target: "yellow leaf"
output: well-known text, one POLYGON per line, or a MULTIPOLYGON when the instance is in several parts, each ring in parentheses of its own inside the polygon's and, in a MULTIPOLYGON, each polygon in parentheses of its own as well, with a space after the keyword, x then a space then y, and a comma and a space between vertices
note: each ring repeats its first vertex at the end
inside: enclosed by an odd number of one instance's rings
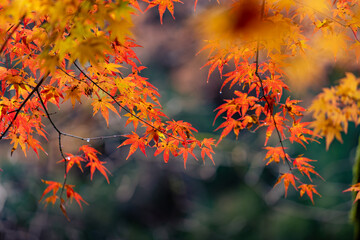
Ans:
POLYGON ((73 60, 79 59, 80 63, 83 65, 88 61, 96 66, 98 58, 102 59, 104 56, 104 51, 110 49, 108 43, 106 39, 102 37, 93 37, 88 39, 87 39, 80 42, 73 53, 72 57, 72 61, 73 60))

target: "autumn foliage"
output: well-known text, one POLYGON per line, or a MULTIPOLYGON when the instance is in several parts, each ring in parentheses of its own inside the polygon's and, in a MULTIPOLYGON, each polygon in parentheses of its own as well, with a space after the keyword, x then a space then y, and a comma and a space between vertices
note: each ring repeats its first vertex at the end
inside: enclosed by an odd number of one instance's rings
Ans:
MULTIPOLYGON (((61 109, 62 103, 69 101, 74 106, 86 98, 90 100, 94 115, 101 114, 109 126, 109 111, 127 119, 126 125, 131 124, 135 130, 121 137, 127 138, 118 146, 131 146, 126 160, 138 150, 147 155, 146 148, 154 148, 154 156, 161 155, 164 161, 168 162, 172 156, 183 159, 185 169, 189 157, 215 162, 213 147, 231 133, 237 137, 243 130, 255 131, 261 128, 265 130, 264 145, 266 165, 285 163, 289 171, 280 174, 275 185, 283 183, 286 197, 290 184, 302 197, 305 193, 314 203, 313 195, 320 195, 311 183, 314 176, 321 178, 313 166, 314 161, 302 155, 292 156, 286 151, 294 144, 306 145, 321 136, 325 136, 327 149, 334 138, 341 140, 340 132, 346 132, 349 121, 359 123, 359 79, 349 72, 338 86, 326 90, 314 100, 309 110, 313 113, 314 121, 304 119, 306 108, 301 105, 302 101, 289 96, 291 88, 301 78, 311 78, 314 72, 305 67, 316 62, 318 69, 322 69, 330 62, 358 59, 360 55, 360 44, 357 32, 360 26, 358 0, 319 1, 303 0, 220 1, 218 6, 201 14, 201 19, 198 23, 200 35, 207 41, 198 54, 208 55, 208 61, 203 64, 208 70, 208 82, 211 75, 218 72, 223 82, 221 88, 233 89, 233 98, 224 100, 223 104, 216 108, 214 123, 221 122, 215 130, 220 132, 219 139, 196 139, 197 130, 188 122, 169 119, 162 110, 157 89, 141 75, 143 67, 134 50, 138 45, 132 35, 132 15, 144 14, 154 7, 158 8, 161 25, 167 9, 174 17, 175 7, 182 7, 179 0, 145 0, 141 4, 136 0, 123 1, 87 0, 47 1, 40 0, 28 1, 0 1, 0 48, 1 57, 0 140, 9 139, 12 147, 11 152, 20 149, 26 154, 31 149, 37 154, 44 151, 41 143, 48 138, 43 124, 48 121, 58 134, 61 155, 58 162, 66 165, 63 183, 47 180, 42 180, 47 186, 40 200, 55 204, 59 198, 61 209, 67 217, 65 206, 68 200, 75 200, 81 208, 86 201, 75 191, 75 186, 66 183, 67 177, 74 165, 82 171, 89 167, 91 179, 97 171, 109 182, 110 172, 105 162, 99 160, 100 152, 88 145, 79 146, 79 153, 69 153, 60 145, 66 136, 88 141, 87 136, 75 136, 58 129, 47 109, 51 103, 61 109), (125 75, 125 67, 132 71, 125 75)), ((348 190, 360 191, 357 185, 348 190)))

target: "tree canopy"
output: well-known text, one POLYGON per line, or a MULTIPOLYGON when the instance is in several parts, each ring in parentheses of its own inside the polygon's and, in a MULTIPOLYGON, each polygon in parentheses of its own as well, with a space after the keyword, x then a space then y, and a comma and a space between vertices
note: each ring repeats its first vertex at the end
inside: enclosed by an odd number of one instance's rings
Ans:
MULTIPOLYGON (((233 91, 233 96, 215 109, 216 113, 214 124, 222 119, 215 131, 221 132, 218 139, 196 137, 197 130, 188 122, 168 118, 161 108, 159 91, 141 73, 144 69, 134 49, 140 47, 132 33, 137 27, 133 20, 133 15, 145 14, 153 7, 159 8, 160 24, 165 24, 163 17, 168 10, 174 18, 176 8, 181 8, 180 0, 108 1, 104 0, 28 1, 17 0, 9 1, 0 1, 0 48, 1 57, 0 140, 10 139, 11 153, 21 148, 25 156, 30 149, 38 155, 45 151, 41 144, 48 139, 44 122, 48 121, 58 134, 58 146, 61 154, 59 162, 64 164, 64 182, 42 180, 47 186, 40 198, 46 204, 60 202, 60 207, 67 218, 66 206, 68 201, 74 199, 80 207, 87 203, 75 190, 75 186, 67 183, 67 177, 74 165, 82 171, 88 168, 92 180, 95 172, 100 172, 109 183, 110 170, 106 166, 106 162, 99 160, 100 152, 86 143, 93 139, 106 138, 126 138, 118 147, 129 145, 128 160, 138 149, 146 156, 148 148, 154 149, 154 156, 161 155, 166 163, 173 157, 182 159, 185 169, 188 158, 216 163, 213 148, 232 132, 236 137, 244 131, 256 131, 261 128, 265 129, 264 148, 267 152, 265 158, 266 164, 285 164, 287 171, 280 173, 275 185, 283 183, 286 197, 289 186, 299 191, 300 196, 307 195, 314 204, 314 195, 320 195, 312 181, 313 176, 322 178, 312 164, 315 160, 307 158, 305 154, 291 156, 288 151, 292 144, 300 144, 305 148, 308 143, 325 136, 327 149, 335 138, 341 141, 341 132, 347 132, 349 122, 359 123, 360 104, 359 89, 360 78, 349 72, 336 86, 324 89, 322 93, 313 100, 310 107, 302 106, 302 100, 294 98, 291 92, 311 86, 319 74, 329 65, 335 62, 346 64, 357 62, 360 56, 360 42, 358 38, 360 12, 358 0, 285 0, 219 1, 219 5, 202 12, 196 29, 205 41, 198 54, 207 54, 207 61, 203 64, 208 70, 208 82, 211 75, 218 73, 222 83, 220 92, 225 88, 233 91), (73 107, 86 99, 90 100, 94 115, 100 114, 109 127, 109 111, 126 120, 126 125, 132 125, 134 130, 125 135, 100 136, 96 137, 76 136, 61 130, 53 120, 49 105, 55 105, 59 110, 68 100, 73 107), (61 146, 67 137, 83 140, 86 144, 79 146, 79 152, 68 152, 61 146), (307 110, 313 114, 313 120, 303 116, 307 110)), ((346 191, 360 191, 359 183, 354 185, 346 191)), ((196 12, 197 0, 193 5, 196 12)))

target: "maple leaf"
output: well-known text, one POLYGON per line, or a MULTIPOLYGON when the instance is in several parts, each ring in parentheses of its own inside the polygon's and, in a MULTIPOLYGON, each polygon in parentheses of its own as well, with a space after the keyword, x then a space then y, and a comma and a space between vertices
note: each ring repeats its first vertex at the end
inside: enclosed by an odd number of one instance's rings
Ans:
POLYGON ((78 85, 74 85, 74 86, 69 87, 64 91, 65 95, 64 102, 69 99, 70 99, 73 107, 74 108, 76 100, 80 103, 81 103, 81 99, 80 99, 82 94, 81 90, 80 90, 78 85))
POLYGON ((297 187, 300 189, 300 195, 301 197, 306 193, 314 205, 313 197, 313 193, 314 193, 320 196, 321 198, 321 196, 317 191, 315 188, 316 187, 315 185, 307 184, 303 184, 297 187))
POLYGON ((189 138, 192 134, 191 131, 197 132, 197 131, 193 126, 192 128, 191 124, 183 121, 176 121, 172 120, 174 121, 167 121, 167 130, 171 130, 175 136, 177 133, 181 138, 185 140, 189 138))
POLYGON ((181 147, 178 152, 178 155, 183 155, 184 163, 184 167, 186 170, 186 164, 188 157, 189 152, 196 160, 198 160, 196 156, 195 156, 193 152, 193 148, 185 147, 181 147))
POLYGON ((90 167, 90 177, 91 181, 93 179, 93 175, 96 169, 97 170, 106 178, 106 179, 109 184, 109 180, 107 174, 107 173, 111 174, 109 170, 104 166, 102 165, 106 163, 107 162, 99 161, 97 154, 101 154, 98 151, 91 147, 87 145, 84 145, 80 147, 80 151, 83 151, 85 155, 86 160, 88 160, 88 165, 87 163, 86 167, 90 167))
POLYGON ((125 124, 125 128, 128 124, 132 123, 133 127, 134 127, 134 131, 136 131, 139 123, 140 122, 142 121, 138 119, 140 118, 135 114, 137 113, 127 113, 123 115, 128 118, 127 119, 127 120, 125 124))
POLYGON ((308 140, 316 141, 315 140, 314 138, 306 137, 305 134, 316 136, 319 137, 313 133, 313 131, 307 128, 304 128, 308 125, 312 123, 310 122, 300 122, 301 119, 299 119, 293 122, 293 126, 289 128, 289 133, 290 131, 291 135, 289 138, 290 142, 293 143, 294 141, 299 143, 303 145, 306 148, 303 142, 308 143, 308 140))
POLYGON ((96 161, 92 160, 94 161, 90 161, 86 166, 86 167, 90 167, 90 172, 91 176, 90 179, 92 180, 95 170, 98 170, 106 179, 109 184, 109 180, 107 174, 107 173, 111 174, 109 170, 104 166, 102 165, 107 162, 105 162, 97 160, 96 161))
POLYGON ((46 102, 50 102, 54 104, 60 109, 59 103, 60 99, 60 98, 64 98, 61 90, 52 86, 45 86, 41 92, 41 95, 46 97, 43 100, 45 105, 48 103, 46 102))
POLYGON ((316 160, 312 160, 308 158, 302 157, 300 154, 300 156, 294 159, 293 163, 294 167, 296 167, 300 172, 300 173, 304 175, 305 174, 309 179, 312 183, 312 180, 310 176, 310 173, 317 175, 319 177, 324 180, 314 169, 314 168, 315 167, 308 163, 310 162, 314 162, 316 160))
POLYGON ((128 1, 130 4, 141 12, 142 12, 142 11, 137 0, 128 0, 128 1))
POLYGON ((274 186, 274 187, 278 184, 283 180, 284 181, 285 193, 285 198, 287 195, 287 193, 290 182, 297 191, 296 183, 295 185, 295 180, 299 180, 298 179, 294 174, 290 173, 285 173, 281 175, 278 179, 274 186))
MULTIPOLYGON (((83 158, 79 156, 75 156, 72 154, 66 153, 67 157, 66 158, 67 167, 66 168, 66 173, 68 173, 71 168, 72 168, 75 163, 81 171, 82 172, 83 172, 82 165, 81 167, 81 162, 87 162, 83 158)), ((60 163, 66 161, 63 159, 59 161, 56 163, 60 163)))
POLYGON ((226 112, 227 118, 231 118, 234 114, 238 113, 242 116, 245 116, 250 107, 250 106, 254 106, 255 102, 258 101, 258 98, 252 96, 248 96, 248 94, 247 93, 243 93, 239 91, 234 91, 234 93, 237 97, 230 100, 225 100, 226 102, 214 110, 214 111, 218 111, 218 112, 214 119, 214 124, 216 120, 222 113, 226 112))
POLYGON ((54 181, 50 181, 44 180, 42 178, 42 182, 49 185, 43 192, 43 193, 40 199, 39 198, 39 203, 43 198, 44 196, 52 191, 53 192, 52 196, 48 197, 44 200, 46 203, 45 207, 49 204, 47 203, 51 203, 54 205, 58 197, 57 195, 56 195, 59 189, 62 188, 62 184, 59 183, 54 181))
POLYGON ((271 90, 274 94, 276 94, 277 99, 280 100, 283 92, 283 89, 289 90, 288 86, 282 81, 282 77, 279 75, 274 75, 274 76, 270 78, 268 77, 262 82, 264 82, 264 86, 265 94, 269 94, 271 90))
POLYGON ((109 109, 115 113, 120 117, 119 113, 118 112, 112 104, 111 102, 112 100, 108 97, 102 97, 104 98, 99 98, 93 101, 93 103, 91 104, 93 107, 93 115, 94 115, 100 110, 102 115, 105 119, 108 127, 109 125, 109 109))
POLYGON ((288 121, 284 117, 280 116, 280 111, 273 116, 269 116, 262 125, 265 126, 267 126, 265 144, 264 142, 264 146, 266 146, 269 138, 270 138, 274 130, 277 129, 279 132, 282 138, 285 138, 285 135, 283 131, 284 131, 285 127, 284 121, 288 121))
POLYGON ((145 134, 147 137, 146 141, 149 143, 154 140, 155 146, 159 146, 158 145, 160 139, 165 139, 165 130, 163 127, 165 124, 159 121, 157 121, 153 123, 152 127, 148 126, 146 130, 145 134))
MULTIPOLYGON (((245 83, 249 85, 251 85, 252 80, 254 79, 255 73, 255 64, 251 64, 250 65, 248 61, 243 61, 239 63, 238 63, 235 70, 223 75, 227 77, 222 84, 221 91, 225 85, 229 82, 231 82, 229 88, 230 90, 235 84, 239 84, 245 83)), ((249 88, 249 93, 252 89, 253 88, 249 88)))
POLYGON ((75 200, 78 204, 82 211, 82 208, 83 210, 81 202, 85 203, 87 206, 88 204, 81 196, 81 195, 74 191, 73 186, 71 185, 65 185, 66 193, 67 197, 71 202, 74 198, 75 200))
POLYGON ((56 194, 60 187, 61 189, 62 185, 62 184, 59 183, 54 181, 50 181, 44 180, 42 178, 42 182, 44 182, 44 183, 49 185, 44 191, 39 201, 41 201, 41 200, 45 195, 51 191, 53 191, 54 194, 56 194))
POLYGON ((300 173, 304 175, 304 174, 308 177, 311 182, 312 182, 312 180, 310 174, 311 173, 317 175, 319 177, 324 180, 312 167, 307 167, 301 166, 303 167, 297 167, 297 168, 300 172, 300 173))
POLYGON ((204 138, 201 143, 201 156, 203 160, 204 163, 205 161, 205 155, 207 155, 212 161, 214 165, 215 163, 213 159, 212 154, 214 154, 214 152, 212 148, 215 144, 215 139, 211 138, 204 138))
POLYGON ((156 156, 163 152, 163 158, 165 163, 167 163, 169 159, 170 155, 170 153, 172 153, 174 157, 178 156, 178 148, 177 146, 179 141, 175 139, 165 139, 158 144, 157 149, 154 154, 154 156, 156 156))
POLYGON ((305 111, 305 108, 302 107, 297 105, 299 102, 303 102, 299 100, 290 100, 290 97, 288 97, 285 103, 286 104, 281 105, 281 106, 283 109, 284 118, 287 112, 293 119, 295 122, 295 116, 303 116, 303 112, 305 111))
POLYGON ((332 119, 328 118, 327 119, 324 115, 320 115, 322 116, 317 117, 316 121, 312 122, 311 125, 314 129, 314 134, 319 134, 325 136, 326 140, 326 149, 328 150, 330 145, 334 138, 335 137, 337 138, 336 139, 342 143, 343 141, 342 142, 341 132, 343 131, 343 127, 339 124, 336 124, 332 119))
POLYGON ((303 158, 301 154, 299 157, 298 155, 298 157, 294 159, 293 163, 294 167, 302 167, 304 166, 312 168, 314 167, 308 162, 314 162, 317 160, 312 160, 308 158, 304 157, 303 158))
POLYGON ((354 198, 354 203, 359 200, 360 200, 360 183, 357 183, 353 185, 349 188, 343 191, 343 192, 354 191, 352 192, 357 192, 356 195, 355 200, 354 198))
POLYGON ((101 63, 96 64, 98 65, 91 66, 88 70, 89 72, 97 75, 102 74, 102 75, 107 74, 111 74, 116 77, 116 73, 120 73, 119 68, 122 68, 123 66, 119 64, 108 62, 103 62, 101 63))
POLYGON ((163 15, 166 9, 168 9, 174 19, 175 19, 174 14, 174 5, 173 3, 175 2, 184 3, 179 0, 149 0, 144 0, 149 3, 148 7, 145 10, 145 12, 149 9, 153 7, 158 6, 159 16, 160 14, 160 21, 162 25, 163 23, 163 15))
POLYGON ((221 124, 215 131, 219 130, 220 128, 224 128, 216 145, 218 145, 222 139, 228 135, 231 131, 232 129, 237 137, 238 136, 241 129, 241 122, 232 118, 227 118, 226 121, 221 124))
POLYGON ((79 151, 82 151, 85 155, 85 156, 88 161, 95 160, 97 159, 97 154, 101 154, 97 150, 93 148, 88 145, 82 145, 79 149, 79 151))
POLYGON ((129 152, 127 157, 126 160, 139 148, 144 154, 146 156, 145 146, 147 145, 147 142, 144 137, 139 137, 139 135, 137 133, 133 132, 131 133, 133 134, 123 135, 128 138, 123 143, 118 146, 118 148, 122 146, 131 144, 129 152))
POLYGON ((202 68, 210 65, 210 69, 209 67, 207 82, 209 81, 210 76, 217 67, 220 74, 221 77, 222 75, 223 69, 226 64, 227 64, 228 60, 223 58, 224 57, 211 57, 208 61, 202 68))
POLYGON ((39 156, 38 149, 42 150, 47 156, 47 153, 46 152, 40 144, 40 142, 34 138, 33 137, 32 135, 28 135, 28 137, 26 141, 26 143, 27 143, 29 147, 31 147, 36 154, 39 159, 39 156))
POLYGON ((11 155, 17 149, 18 145, 20 145, 23 152, 24 152, 25 156, 27 155, 26 147, 25 142, 26 144, 26 137, 22 134, 18 134, 10 133, 9 136, 10 139, 11 137, 11 141, 10 144, 13 144, 13 147, 11 151, 11 155))
POLYGON ((268 150, 268 151, 266 155, 264 160, 269 159, 266 165, 268 165, 272 162, 279 163, 281 159, 282 159, 285 164, 285 160, 290 159, 290 157, 283 151, 288 148, 284 147, 265 147, 263 148, 268 150))
POLYGON ((57 195, 54 195, 50 196, 45 199, 44 198, 45 205, 45 209, 49 203, 52 203, 52 205, 55 205, 56 202, 59 197, 57 195))
POLYGON ((110 49, 105 38, 101 37, 94 36, 86 39, 78 43, 72 55, 72 60, 80 59, 79 60, 79 62, 83 65, 87 62, 93 63, 93 64, 97 62, 97 57, 101 58, 101 60, 104 56, 104 50, 108 50, 110 49))

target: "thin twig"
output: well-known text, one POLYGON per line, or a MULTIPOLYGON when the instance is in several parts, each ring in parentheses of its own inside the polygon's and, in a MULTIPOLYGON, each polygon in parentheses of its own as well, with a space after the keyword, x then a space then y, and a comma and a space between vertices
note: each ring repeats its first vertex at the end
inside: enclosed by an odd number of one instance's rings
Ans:
MULTIPOLYGON (((273 111, 273 110, 267 97, 265 93, 264 84, 263 86, 263 81, 258 72, 259 66, 259 58, 260 38, 260 34, 259 37, 257 41, 256 53, 255 58, 255 74, 259 80, 260 82, 262 93, 265 100, 268 106, 269 111, 274 124, 279 140, 284 156, 288 165, 290 169, 290 172, 292 169, 291 163, 290 159, 288 159, 283 142, 280 132, 277 125, 273 111)), ((265 8, 265 0, 263 0, 261 10, 261 20, 263 20, 265 8)))
POLYGON ((41 104, 48 119, 50 123, 58 134, 59 136, 59 148, 61 155, 64 160, 65 164, 65 175, 64 180, 63 187, 61 191, 60 198, 62 198, 63 191, 66 183, 67 175, 66 167, 67 165, 67 158, 66 158, 62 148, 61 139, 62 134, 64 136, 71 137, 77 139, 83 140, 88 142, 91 140, 95 140, 111 138, 124 137, 121 135, 101 136, 97 137, 89 137, 87 138, 74 135, 66 133, 60 130, 59 129, 53 121, 47 109, 39 91, 37 89, 36 91, 38 96, 41 104))
MULTIPOLYGON (((128 109, 124 106, 121 105, 114 96, 113 96, 107 91, 100 86, 89 77, 76 63, 75 61, 74 63, 73 63, 78 70, 92 83, 107 95, 122 109, 128 113, 133 117, 140 121, 146 125, 154 129, 155 130, 160 132, 171 138, 175 139, 176 140, 183 141, 185 140, 176 137, 157 127, 142 119, 133 113, 128 109)), ((74 76, 68 75, 75 79, 78 79, 74 77, 72 77, 74 76)))
POLYGON ((61 137, 63 133, 59 130, 52 120, 45 105, 40 93, 37 88, 37 90, 36 91, 41 104, 43 108, 46 115, 54 129, 56 130, 58 134, 58 138, 59 150, 61 155, 64 160, 64 166, 65 171, 64 180, 60 195, 60 199, 62 199, 62 197, 65 186, 67 179, 67 170, 66 172, 67 166, 67 160, 65 156, 62 148, 62 144, 61 137))

